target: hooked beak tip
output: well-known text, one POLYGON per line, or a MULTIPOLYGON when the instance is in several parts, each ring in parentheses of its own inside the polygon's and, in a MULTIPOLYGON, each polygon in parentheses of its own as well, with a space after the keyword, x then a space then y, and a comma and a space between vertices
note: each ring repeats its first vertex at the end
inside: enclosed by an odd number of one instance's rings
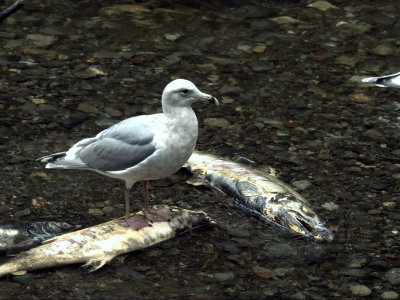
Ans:
POLYGON ((210 100, 210 102, 214 102, 217 106, 219 106, 219 102, 217 98, 213 96, 212 96, 210 100))

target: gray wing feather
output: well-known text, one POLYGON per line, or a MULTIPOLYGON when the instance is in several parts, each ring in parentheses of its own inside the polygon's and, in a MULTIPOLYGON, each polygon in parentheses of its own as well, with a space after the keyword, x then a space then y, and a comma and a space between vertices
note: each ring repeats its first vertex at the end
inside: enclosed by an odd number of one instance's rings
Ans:
POLYGON ((154 136, 153 130, 144 124, 141 119, 136 117, 121 122, 100 133, 95 142, 89 144, 84 147, 77 153, 77 157, 84 163, 91 168, 103 171, 118 171, 132 167, 144 160, 155 152, 156 148, 152 143, 154 136))

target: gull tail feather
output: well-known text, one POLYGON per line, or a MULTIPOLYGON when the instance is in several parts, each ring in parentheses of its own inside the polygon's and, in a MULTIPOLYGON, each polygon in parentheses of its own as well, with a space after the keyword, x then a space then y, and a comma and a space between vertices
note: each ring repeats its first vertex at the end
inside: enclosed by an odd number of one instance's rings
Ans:
POLYGON ((85 169, 89 167, 79 159, 65 159, 67 153, 65 152, 60 152, 45 156, 37 159, 43 162, 47 163, 45 167, 46 168, 53 168, 74 169, 85 169))

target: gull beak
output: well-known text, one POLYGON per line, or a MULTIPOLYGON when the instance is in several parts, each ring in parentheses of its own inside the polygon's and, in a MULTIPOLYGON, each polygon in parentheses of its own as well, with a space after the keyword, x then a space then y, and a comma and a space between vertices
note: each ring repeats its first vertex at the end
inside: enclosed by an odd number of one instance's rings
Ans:
POLYGON ((212 103, 213 102, 218 106, 219 106, 219 102, 217 98, 213 96, 211 96, 211 98, 210 102, 212 103))
POLYGON ((219 105, 219 102, 217 98, 208 94, 202 93, 201 94, 200 99, 203 100, 205 100, 209 102, 210 103, 216 103, 214 104, 219 105))

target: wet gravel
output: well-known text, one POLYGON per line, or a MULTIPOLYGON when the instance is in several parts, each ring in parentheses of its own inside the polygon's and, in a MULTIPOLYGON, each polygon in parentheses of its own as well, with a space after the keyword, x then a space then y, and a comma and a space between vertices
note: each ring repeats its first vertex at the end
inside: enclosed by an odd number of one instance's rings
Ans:
MULTIPOLYGON (((241 156, 255 162, 256 167, 270 166, 276 169, 280 178, 297 188, 309 201, 336 236, 331 244, 316 244, 266 226, 232 208, 228 199, 205 188, 189 186, 185 181, 189 175, 184 171, 151 185, 151 197, 156 202, 207 211, 219 225, 166 242, 158 246, 119 257, 97 272, 88 274, 78 266, 61 267, 0 279, 1 299, 52 298, 229 299, 291 298, 299 299, 361 298, 398 299, 400 291, 399 235, 400 121, 399 90, 378 88, 360 82, 360 78, 398 72, 400 67, 399 39, 400 25, 400 2, 391 0, 379 6, 375 1, 204 1, 141 1, 137 3, 109 1, 32 1, 0 24, 0 143, 2 192, 0 196, 0 212, 3 223, 18 220, 61 220, 89 226, 121 216, 123 212, 123 183, 91 172, 46 170, 35 159, 43 155, 64 150, 75 142, 127 117, 159 111, 161 90, 172 79, 182 77, 191 80, 203 91, 218 97, 223 104, 219 107, 195 104, 201 128, 197 149, 234 159, 241 156)), ((132 196, 137 198, 133 208, 141 209, 142 193, 139 185, 132 196)))

